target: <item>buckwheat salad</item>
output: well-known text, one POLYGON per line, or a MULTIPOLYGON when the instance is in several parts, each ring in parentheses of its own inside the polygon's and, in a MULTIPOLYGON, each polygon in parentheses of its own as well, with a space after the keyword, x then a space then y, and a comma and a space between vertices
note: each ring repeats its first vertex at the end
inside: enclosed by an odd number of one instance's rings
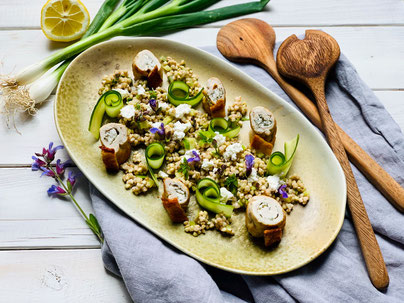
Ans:
POLYGON ((309 202, 309 194, 299 176, 287 175, 298 147, 299 135, 284 144, 284 152, 272 151, 276 138, 277 125, 275 117, 269 109, 261 106, 248 109, 246 103, 240 96, 227 103, 225 87, 219 78, 212 77, 202 84, 183 60, 178 62, 169 56, 158 58, 149 50, 143 50, 134 57, 131 72, 123 70, 104 77, 99 92, 100 98, 95 106, 90 119, 89 130, 101 144, 101 155, 107 171, 111 173, 123 172, 122 178, 125 188, 137 195, 147 194, 160 188, 162 204, 172 222, 182 224, 185 232, 198 236, 209 230, 216 230, 227 236, 234 235, 231 222, 232 216, 245 212, 246 228, 252 237, 263 238, 266 247, 280 242, 286 222, 286 218, 296 204, 304 206, 309 202), (249 128, 250 142, 246 146, 241 142, 239 135, 241 128, 249 128), (188 208, 192 202, 201 210, 192 218, 188 208))

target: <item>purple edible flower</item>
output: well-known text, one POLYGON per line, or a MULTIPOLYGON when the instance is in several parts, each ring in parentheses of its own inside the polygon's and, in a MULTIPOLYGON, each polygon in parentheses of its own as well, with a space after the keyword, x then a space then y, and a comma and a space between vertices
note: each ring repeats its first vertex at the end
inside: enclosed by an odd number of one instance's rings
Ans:
POLYGON ((70 161, 68 161, 64 162, 63 164, 59 158, 56 163, 56 173, 59 175, 63 175, 66 167, 70 164, 70 161))
POLYGON ((41 175, 41 177, 45 175, 46 176, 53 177, 53 178, 55 177, 55 173, 51 170, 45 167, 40 167, 40 169, 44 172, 41 175))
POLYGON ((195 157, 188 158, 187 161, 188 163, 195 162, 200 162, 201 158, 200 160, 200 155, 194 150, 193 149, 192 153, 194 156, 195 157))
POLYGON ((60 186, 52 185, 48 190, 47 192, 49 196, 54 195, 62 195, 66 194, 66 191, 62 188, 60 186))
POLYGON ((73 175, 73 173, 71 170, 68 175, 68 179, 67 182, 70 183, 71 187, 73 187, 76 182, 76 179, 78 175, 73 175))
POLYGON ((246 175, 247 177, 251 174, 253 165, 254 165, 254 161, 255 157, 251 155, 249 154, 245 156, 246 170, 246 175))
POLYGON ((157 111, 158 109, 158 104, 156 100, 154 99, 150 99, 149 102, 150 107, 154 110, 152 111, 157 111))
POLYGON ((281 194, 284 199, 288 198, 288 195, 286 191, 285 192, 286 185, 284 184, 280 186, 278 190, 279 194, 281 194))
POLYGON ((55 155, 57 151, 57 150, 65 148, 61 145, 57 146, 54 148, 53 147, 53 142, 50 142, 49 146, 47 150, 44 147, 43 151, 43 155, 45 158, 46 159, 50 161, 50 162, 54 160, 55 155))
POLYGON ((165 132, 164 123, 161 123, 160 127, 158 128, 154 127, 150 129, 150 132, 154 134, 157 133, 161 136, 163 137, 165 136, 165 132))
POLYGON ((35 171, 39 170, 42 167, 46 166, 46 162, 45 162, 42 160, 34 156, 32 156, 32 158, 34 161, 31 166, 32 170, 35 171))

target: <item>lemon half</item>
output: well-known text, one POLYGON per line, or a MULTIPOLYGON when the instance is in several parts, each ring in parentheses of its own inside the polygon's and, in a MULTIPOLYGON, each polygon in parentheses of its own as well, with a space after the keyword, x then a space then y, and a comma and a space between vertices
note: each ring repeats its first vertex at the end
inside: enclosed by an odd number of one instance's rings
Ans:
POLYGON ((41 13, 41 29, 47 38, 54 41, 72 41, 77 39, 84 35, 90 23, 90 17, 87 9, 80 0, 49 0, 43 7, 41 13))

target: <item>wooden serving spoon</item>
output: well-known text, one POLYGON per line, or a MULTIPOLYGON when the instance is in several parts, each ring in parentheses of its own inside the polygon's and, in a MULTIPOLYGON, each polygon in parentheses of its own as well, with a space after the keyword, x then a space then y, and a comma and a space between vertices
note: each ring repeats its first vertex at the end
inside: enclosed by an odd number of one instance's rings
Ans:
POLYGON ((316 100, 320 115, 324 132, 330 146, 343 169, 346 178, 347 188, 347 199, 358 238, 372 283, 379 289, 387 288, 389 281, 387 270, 378 244, 370 222, 349 162, 334 122, 331 116, 325 96, 325 84, 328 73, 338 60, 340 55, 340 49, 336 40, 329 35, 319 30, 306 30, 306 37, 302 40, 298 39, 295 35, 288 37, 281 45, 277 54, 277 68, 281 75, 301 82, 311 89, 316 100))
MULTIPOLYGON (((279 75, 274 58, 273 53, 276 37, 275 33, 271 26, 262 20, 251 18, 247 18, 232 22, 222 28, 219 32, 217 38, 217 46, 220 52, 228 59, 232 61, 257 64, 264 68, 282 88, 310 120, 314 124, 321 129, 321 120, 317 108, 304 94, 288 83, 279 75)), ((336 127, 342 142, 352 162, 367 178, 386 198, 389 202, 395 206, 399 211, 404 212, 404 189, 368 154, 349 136, 336 124, 336 127)))
MULTIPOLYGON (((285 91, 296 103, 315 125, 321 128, 321 120, 316 107, 306 96, 283 80, 277 70, 273 55, 273 50, 275 42, 275 34, 272 28, 266 23, 257 19, 243 19, 231 23, 222 28, 219 33, 217 39, 217 46, 221 53, 230 60, 242 62, 250 62, 258 64, 268 71, 271 75, 285 91)), ((362 201, 359 194, 358 208, 353 210, 352 213, 363 253, 372 283, 379 289, 387 287, 389 280, 387 272, 382 255, 368 218, 362 201)), ((364 151, 341 129, 337 128, 344 140, 345 148, 353 154, 353 160, 358 159, 358 155, 363 157, 363 154, 377 165, 377 163, 364 151)), ((355 164, 366 171, 370 170, 371 166, 361 165, 361 161, 355 161, 355 164)), ((384 173, 395 182, 385 171, 384 173)), ((353 203, 352 208, 358 206, 353 203)), ((380 170, 384 171, 379 165, 380 170)))

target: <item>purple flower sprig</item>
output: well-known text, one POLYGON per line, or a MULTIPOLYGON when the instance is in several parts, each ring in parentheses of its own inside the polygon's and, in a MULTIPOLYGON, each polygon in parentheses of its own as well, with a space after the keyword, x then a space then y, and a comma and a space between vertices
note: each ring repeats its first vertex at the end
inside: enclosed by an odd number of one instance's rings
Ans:
POLYGON ((154 112, 157 112, 158 108, 159 110, 158 101, 155 99, 150 99, 149 102, 150 107, 151 107, 154 112))
POLYGON ((192 151, 193 157, 188 158, 187 161, 189 163, 196 162, 200 162, 201 160, 200 155, 194 150, 192 151))
POLYGON ((278 188, 278 193, 283 197, 281 198, 287 199, 288 197, 288 195, 286 191, 285 192, 286 185, 284 184, 282 185, 278 188))
POLYGON ((47 191, 48 195, 54 197, 69 197, 84 218, 86 223, 98 238, 101 243, 104 242, 101 229, 96 218, 93 214, 87 215, 80 206, 73 195, 73 188, 77 181, 78 174, 73 174, 73 172, 69 171, 66 182, 63 181, 66 168, 72 163, 68 161, 63 162, 58 158, 54 164, 56 152, 64 147, 60 145, 53 148, 53 142, 51 142, 47 149, 43 147, 42 153, 36 153, 32 158, 34 161, 31 166, 33 171, 42 171, 41 177, 44 176, 48 176, 55 179, 57 184, 53 184, 47 191))
POLYGON ((246 175, 247 177, 251 175, 251 174, 255 159, 251 154, 249 154, 245 156, 246 171, 246 175))
POLYGON ((164 138, 166 133, 165 132, 164 122, 163 124, 162 122, 159 128, 154 127, 150 129, 150 131, 152 134, 156 134, 157 133, 162 137, 164 138))

